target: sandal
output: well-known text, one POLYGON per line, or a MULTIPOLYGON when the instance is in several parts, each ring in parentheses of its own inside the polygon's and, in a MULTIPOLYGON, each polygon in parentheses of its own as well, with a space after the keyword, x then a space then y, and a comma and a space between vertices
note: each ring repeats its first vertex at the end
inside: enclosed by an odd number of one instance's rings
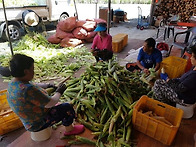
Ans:
POLYGON ((136 69, 138 68, 136 68, 137 64, 135 63, 127 63, 126 65, 126 69, 132 72, 133 71, 136 69))
POLYGON ((74 127, 72 131, 68 132, 64 132, 64 136, 72 135, 76 135, 82 133, 84 130, 84 125, 74 125, 74 127))
POLYGON ((134 63, 127 63, 126 66, 126 68, 128 68, 132 66, 136 66, 138 64, 134 63))

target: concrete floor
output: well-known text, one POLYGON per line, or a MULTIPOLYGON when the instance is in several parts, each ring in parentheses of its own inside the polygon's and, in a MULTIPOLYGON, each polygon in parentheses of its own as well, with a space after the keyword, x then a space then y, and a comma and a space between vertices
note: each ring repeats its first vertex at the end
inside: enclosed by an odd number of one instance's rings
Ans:
MULTIPOLYGON (((152 37, 156 39, 156 35, 157 29, 155 28, 147 28, 141 31, 141 30, 136 29, 137 21, 133 19, 133 22, 129 21, 130 22, 121 22, 117 24, 112 24, 112 26, 110 30, 110 35, 114 35, 118 33, 124 33, 128 34, 128 45, 124 48, 122 52, 118 53, 114 53, 117 55, 118 59, 123 59, 127 56, 129 51, 132 49, 137 49, 143 45, 144 40, 148 38, 148 37, 152 37)), ((0 146, 3 147, 9 146, 12 147, 19 147, 25 146, 23 147, 30 146, 44 146, 65 145, 65 142, 63 142, 55 137, 60 135, 56 133, 60 131, 58 131, 53 132, 53 134, 50 140, 42 142, 43 143, 37 143, 31 140, 30 137, 30 133, 25 131, 24 127, 19 129, 14 131, 6 134, 2 136, 0 136, 0 146)), ((2 83, 3 79, 1 77, 0 79, 0 90, 8 88, 7 87, 7 83, 2 83)), ((175 50, 174 49, 171 55, 174 55, 179 56, 179 50, 175 50)), ((162 33, 157 40, 158 42, 163 41, 163 35, 162 33)), ((172 38, 166 40, 166 42, 170 45, 172 38)), ((90 42, 89 44, 85 44, 89 49, 91 45, 91 43, 90 42)), ((62 128, 58 128, 60 129, 58 130, 63 131, 62 128)), ((85 133, 81 134, 85 136, 85 133)), ((194 120, 193 124, 195 122, 195 118, 194 120)), ((50 33, 52 32, 47 32, 50 33)))

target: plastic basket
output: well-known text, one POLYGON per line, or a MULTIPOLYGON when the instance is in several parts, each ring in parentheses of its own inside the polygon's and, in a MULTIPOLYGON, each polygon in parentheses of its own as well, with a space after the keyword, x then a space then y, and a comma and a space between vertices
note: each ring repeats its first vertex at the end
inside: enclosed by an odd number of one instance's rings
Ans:
POLYGON ((117 34, 112 37, 112 46, 113 52, 117 53, 123 50, 123 48, 127 45, 128 41, 128 34, 127 34, 119 33, 121 34, 117 34))
POLYGON ((117 33, 114 37, 113 35, 113 39, 120 38, 124 39, 123 40, 123 49, 128 43, 128 34, 120 33, 118 35, 117 33))
POLYGON ((169 78, 177 78, 181 76, 183 74, 184 74, 187 63, 187 60, 179 57, 174 56, 170 56, 166 58, 161 62, 161 64, 159 72, 160 73, 162 68, 164 68, 166 73, 168 74, 169 78))
POLYGON ((112 39, 112 48, 113 52, 117 53, 121 51, 122 51, 123 47, 123 39, 119 38, 116 38, 112 39))
POLYGON ((170 145, 175 137, 178 129, 180 125, 183 114, 183 112, 182 110, 163 103, 153 99, 146 96, 142 96, 134 107, 133 111, 133 115, 132 119, 135 130, 136 129, 141 132, 163 143, 163 144, 170 145), (163 122, 152 117, 148 116, 141 112, 140 113, 141 109, 143 111, 151 111, 159 116, 163 117, 173 125, 169 125, 163 122))
POLYGON ((1 123, 0 128, 0 135, 2 135, 17 129, 21 127, 23 127, 23 125, 18 116, 13 112, 9 106, 8 102, 7 101, 7 90, 3 90, 1 91, 0 92, 0 125, 1 123))

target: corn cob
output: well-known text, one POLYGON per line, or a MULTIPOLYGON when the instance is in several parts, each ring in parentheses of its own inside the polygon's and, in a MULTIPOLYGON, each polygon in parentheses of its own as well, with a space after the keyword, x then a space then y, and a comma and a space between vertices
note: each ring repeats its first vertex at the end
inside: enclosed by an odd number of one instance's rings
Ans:
POLYGON ((80 123, 81 123, 87 128, 95 132, 98 132, 100 130, 96 128, 91 124, 87 122, 86 122, 82 119, 78 119, 80 123))
POLYGON ((55 90, 55 89, 51 87, 52 88, 47 88, 46 90, 49 96, 50 94, 51 96, 51 92, 52 94, 55 90))
POLYGON ((126 138, 126 142, 128 142, 130 140, 131 132, 131 126, 129 126, 127 130, 126 138))
POLYGON ((77 135, 75 136, 77 140, 81 141, 83 143, 96 146, 96 142, 84 137, 78 136, 77 135))
POLYGON ((100 123, 103 124, 105 122, 108 109, 108 107, 106 107, 100 119, 100 123))
POLYGON ((115 112, 113 107, 106 96, 104 94, 106 102, 110 111, 111 111, 112 115, 115 115, 115 112))
POLYGON ((82 105, 83 104, 91 111, 95 114, 96 114, 96 110, 91 106, 89 100, 81 100, 82 105))

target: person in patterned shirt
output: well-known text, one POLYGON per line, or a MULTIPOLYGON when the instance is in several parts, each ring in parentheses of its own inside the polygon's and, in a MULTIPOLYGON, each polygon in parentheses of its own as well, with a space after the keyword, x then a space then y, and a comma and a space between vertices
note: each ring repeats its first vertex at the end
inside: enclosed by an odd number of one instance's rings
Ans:
POLYGON ((61 121, 65 127, 65 131, 64 135, 69 135, 78 134, 84 131, 84 125, 73 125, 73 122, 76 117, 75 112, 71 104, 67 103, 63 103, 58 105, 55 105, 58 103, 59 99, 66 89, 65 84, 62 84, 56 88, 55 94, 50 97, 44 88, 50 87, 50 84, 41 84, 43 83, 37 84, 33 83, 32 80, 34 76, 34 59, 28 56, 21 54, 15 54, 10 61, 10 71, 13 78, 8 85, 8 94, 7 99, 10 106, 13 111, 18 115, 24 126, 26 130, 33 132, 40 131, 52 125, 61 121))

